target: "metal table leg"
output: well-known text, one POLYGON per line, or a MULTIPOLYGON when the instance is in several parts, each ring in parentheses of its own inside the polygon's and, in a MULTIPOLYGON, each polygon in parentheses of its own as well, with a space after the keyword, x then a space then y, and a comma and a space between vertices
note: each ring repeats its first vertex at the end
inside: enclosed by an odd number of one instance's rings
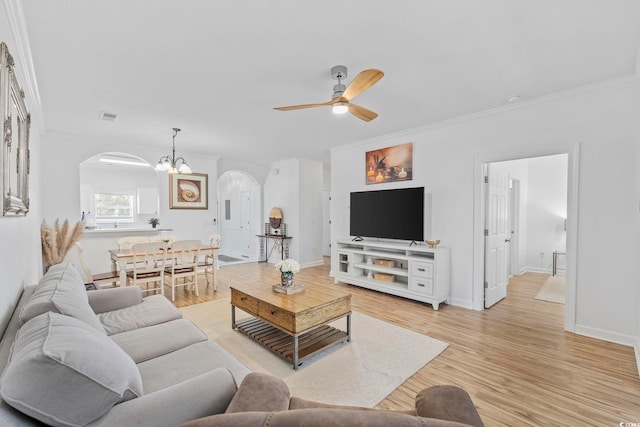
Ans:
POLYGON ((299 354, 298 356, 299 350, 299 342, 298 337, 297 335, 293 337, 294 339, 293 358, 293 366, 294 370, 298 370, 298 360, 299 354))
POLYGON ((231 305, 231 315, 232 317, 231 321, 232 325, 232 329, 236 329, 236 319, 235 306, 233 305, 231 305))

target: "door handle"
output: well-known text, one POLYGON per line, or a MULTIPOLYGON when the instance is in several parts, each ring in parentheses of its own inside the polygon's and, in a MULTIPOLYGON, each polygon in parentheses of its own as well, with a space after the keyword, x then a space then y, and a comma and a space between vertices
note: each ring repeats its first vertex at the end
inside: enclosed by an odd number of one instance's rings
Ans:
POLYGON ((507 243, 511 242, 511 239, 505 239, 505 243, 507 243))

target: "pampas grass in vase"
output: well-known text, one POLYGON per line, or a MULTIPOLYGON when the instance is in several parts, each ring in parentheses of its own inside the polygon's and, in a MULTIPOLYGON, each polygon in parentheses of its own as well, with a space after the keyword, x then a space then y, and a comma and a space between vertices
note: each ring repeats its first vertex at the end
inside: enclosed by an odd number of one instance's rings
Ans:
POLYGON ((41 228, 42 253, 48 270, 48 267, 62 262, 70 249, 79 239, 82 234, 83 228, 83 222, 77 222, 72 230, 67 219, 61 226, 57 219, 53 226, 49 226, 43 221, 41 228))

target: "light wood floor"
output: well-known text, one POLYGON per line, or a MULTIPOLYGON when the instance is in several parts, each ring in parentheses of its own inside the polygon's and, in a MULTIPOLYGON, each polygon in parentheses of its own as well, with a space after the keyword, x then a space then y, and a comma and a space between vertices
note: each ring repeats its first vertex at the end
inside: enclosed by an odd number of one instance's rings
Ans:
MULTIPOLYGON (((563 330, 563 305, 533 299, 546 278, 546 274, 528 273, 511 281, 508 297, 489 310, 478 312, 442 304, 436 313, 429 305, 387 295, 345 284, 334 285, 327 259, 324 266, 303 269, 296 277, 296 281, 307 284, 318 283, 339 287, 351 293, 354 310, 450 343, 443 353, 415 374, 377 406, 386 409, 412 408, 416 394, 420 389, 437 384, 456 384, 468 391, 487 426, 618 426, 621 422, 640 423, 640 381, 632 348, 568 333, 563 330)), ((199 298, 180 289, 175 303, 178 307, 230 296, 229 286, 235 283, 267 282, 277 283, 278 275, 272 264, 250 263, 220 267, 218 290, 214 296, 201 279, 199 298)))

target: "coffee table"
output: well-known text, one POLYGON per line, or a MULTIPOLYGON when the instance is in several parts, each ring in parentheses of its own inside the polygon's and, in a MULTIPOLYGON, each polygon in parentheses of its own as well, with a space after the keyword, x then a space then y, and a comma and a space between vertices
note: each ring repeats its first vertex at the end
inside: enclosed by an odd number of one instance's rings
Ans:
POLYGON ((307 286, 303 292, 288 295, 274 292, 271 284, 231 285, 232 328, 238 330, 292 363, 294 370, 301 366, 301 361, 326 348, 351 340, 351 294, 320 285, 307 286), (331 322, 346 316, 346 332, 328 325, 331 322), (254 316, 237 322, 235 312, 236 307, 254 316))

